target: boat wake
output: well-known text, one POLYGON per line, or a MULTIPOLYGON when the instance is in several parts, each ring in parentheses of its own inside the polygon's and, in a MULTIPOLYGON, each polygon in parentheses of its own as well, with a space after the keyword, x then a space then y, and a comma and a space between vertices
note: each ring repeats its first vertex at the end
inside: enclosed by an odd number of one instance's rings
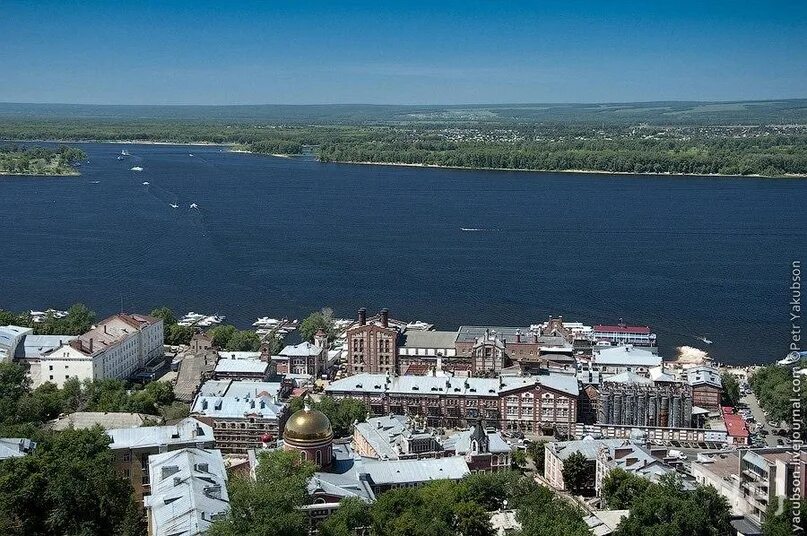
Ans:
POLYGON ((496 232, 500 231, 500 229, 494 228, 466 228, 462 227, 459 229, 463 232, 496 232))

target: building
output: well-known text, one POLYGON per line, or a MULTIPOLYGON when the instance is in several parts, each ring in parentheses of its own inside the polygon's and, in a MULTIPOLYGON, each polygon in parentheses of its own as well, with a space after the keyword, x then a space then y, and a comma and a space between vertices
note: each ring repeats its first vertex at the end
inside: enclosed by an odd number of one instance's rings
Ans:
POLYGON ((152 495, 145 497, 149 536, 198 536, 204 534, 214 521, 225 516, 229 510, 229 500, 227 488, 228 477, 221 451, 193 448, 186 448, 149 456, 149 487, 152 495))
POLYGON ((308 374, 315 378, 324 373, 330 364, 328 352, 327 336, 321 330, 315 337, 315 344, 307 341, 294 345, 288 345, 283 348, 279 355, 272 356, 272 360, 276 365, 278 374, 308 374))
POLYGON ((471 471, 495 471, 509 469, 511 465, 511 447, 497 430, 478 426, 444 437, 440 436, 435 429, 425 427, 422 418, 411 419, 401 414, 369 418, 366 422, 354 424, 352 445, 355 452, 366 458, 385 460, 437 458, 452 456, 463 456, 471 471))
POLYGON ((657 382, 633 372, 624 372, 610 377, 601 377, 597 402, 597 423, 603 425, 615 425, 649 427, 690 428, 692 421, 692 409, 693 403, 691 389, 688 384, 657 382))
POLYGON ((246 454, 248 450, 258 448, 265 444, 273 444, 278 438, 288 415, 288 405, 282 401, 291 391, 291 385, 275 382, 261 382, 245 380, 209 380, 202 385, 191 407, 191 415, 212 427, 216 436, 216 448, 227 454, 246 454))
POLYGON ((232 358, 220 358, 216 364, 213 374, 214 380, 223 380, 227 379, 238 380, 251 380, 262 381, 266 380, 270 372, 270 365, 268 362, 253 358, 242 359, 232 358))
POLYGON ((468 426, 484 420, 491 426, 503 430, 531 432, 562 430, 568 433, 577 420, 578 383, 574 375, 553 373, 536 376, 501 376, 494 378, 475 378, 448 376, 396 376, 389 374, 372 374, 364 373, 332 382, 324 391, 336 398, 356 398, 366 403, 374 415, 398 414, 424 417, 426 426, 455 428, 468 426))
POLYGON ((597 343, 605 342, 611 345, 630 345, 655 348, 656 344, 656 336, 648 326, 629 326, 621 322, 616 325, 594 325, 592 336, 597 343))
POLYGON ((0 461, 12 458, 16 458, 25 456, 33 452, 36 447, 36 443, 29 439, 23 438, 0 438, 0 461))
POLYGON ((616 531, 623 519, 629 516, 630 510, 596 510, 582 519, 587 525, 590 531, 593 536, 608 536, 616 531))
POLYGON ((56 431, 62 431, 70 428, 77 429, 87 429, 99 426, 106 430, 122 428, 134 428, 148 425, 149 424, 160 424, 162 420, 159 416, 137 413, 115 412, 74 412, 60 417, 47 423, 47 428, 56 431))
POLYGON ((35 359, 28 360, 34 388, 48 381, 61 388, 66 380, 73 378, 80 380, 113 379, 124 379, 133 375, 140 369, 148 366, 163 356, 163 321, 146 315, 119 313, 104 320, 86 333, 67 342, 35 359))
POLYGON ((347 329, 346 333, 347 363, 346 363, 348 374, 375 373, 388 373, 395 374, 399 373, 398 360, 398 345, 402 329, 390 323, 389 315, 386 308, 381 311, 376 321, 367 322, 366 309, 362 308, 358 314, 358 323, 347 329))
POLYGON ((720 411, 721 404, 721 395, 723 390, 721 377, 717 369, 707 366, 697 366, 682 370, 682 378, 690 385, 693 395, 693 405, 712 411, 720 411))
POLYGON ((632 372, 649 378, 651 369, 662 365, 662 358, 656 354, 648 350, 631 346, 618 346, 594 349, 591 361, 594 370, 598 371, 603 375, 613 375, 628 372, 632 372))
POLYGON ((443 370, 467 374, 470 369, 470 361, 463 359, 456 359, 455 341, 457 337, 457 332, 451 331, 433 331, 416 330, 404 332, 398 352, 398 360, 401 374, 419 372, 423 374, 437 367, 439 362, 443 370))
POLYGON ((606 447, 617 447, 623 444, 624 440, 614 439, 599 439, 585 438, 587 439, 559 442, 550 442, 545 445, 544 477, 554 489, 563 491, 567 489, 563 477, 563 462, 575 453, 580 453, 586 458, 590 474, 590 481, 585 488, 593 493, 595 488, 596 466, 597 457, 601 448, 606 447))
POLYGON ((294 413, 287 421, 283 433, 283 450, 297 453, 303 461, 312 461, 319 469, 326 468, 332 464, 333 430, 327 416, 318 410, 310 408, 307 403, 304 408, 294 413))
POLYGON ((149 456, 191 447, 208 450, 216 445, 212 427, 193 418, 187 418, 174 425, 111 429, 106 431, 111 440, 109 447, 115 455, 115 465, 120 475, 131 482, 138 504, 142 504, 142 498, 150 493, 149 456))
POLYGON ((734 408, 726 406, 721 408, 721 413, 726 432, 727 432, 728 440, 730 445, 744 446, 750 444, 750 432, 748 428, 748 424, 742 416, 734 413, 734 408))
POLYGON ((807 491, 807 483, 803 477, 807 468, 807 453, 786 448, 745 449, 716 453, 711 456, 699 456, 697 461, 692 463, 691 471, 697 482, 704 485, 712 485, 728 500, 733 514, 746 516, 752 521, 761 525, 765 520, 765 515, 770 505, 776 505, 781 498, 793 496, 797 492, 801 498, 807 491))
POLYGON ((0 326, 0 363, 16 361, 25 363, 37 361, 44 355, 63 345, 75 339, 77 337, 64 335, 35 335, 32 328, 9 325, 10 326, 0 326))
POLYGON ((471 358, 474 374, 497 372, 515 362, 525 366, 538 366, 544 363, 541 357, 545 354, 563 354, 572 355, 574 349, 571 343, 566 340, 565 334, 556 332, 540 333, 527 327, 511 327, 461 326, 458 331, 455 345, 458 357, 471 358))

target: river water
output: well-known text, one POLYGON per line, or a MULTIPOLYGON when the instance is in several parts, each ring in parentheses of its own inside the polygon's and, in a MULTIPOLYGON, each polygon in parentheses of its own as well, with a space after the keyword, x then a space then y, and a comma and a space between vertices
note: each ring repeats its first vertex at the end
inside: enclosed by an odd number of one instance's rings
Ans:
POLYGON ((782 358, 789 339, 790 262, 807 254, 807 181, 739 178, 653 177, 435 169, 319 163, 312 158, 288 158, 232 153, 214 146, 79 144, 89 154, 78 178, 0 177, 0 308, 18 310, 63 307, 81 300, 102 316, 121 309, 144 312, 165 303, 178 312, 221 313, 243 328, 260 316, 299 318, 325 305, 341 316, 352 316, 361 305, 373 312, 387 306, 395 318, 430 321, 445 330, 462 324, 525 325, 544 320, 551 314, 588 323, 626 322, 654 327, 664 357, 672 357, 682 344, 705 348, 721 362, 744 363, 782 358), (709 348, 695 338, 704 335, 714 342, 709 348), (122 147, 132 156, 117 160, 122 147))

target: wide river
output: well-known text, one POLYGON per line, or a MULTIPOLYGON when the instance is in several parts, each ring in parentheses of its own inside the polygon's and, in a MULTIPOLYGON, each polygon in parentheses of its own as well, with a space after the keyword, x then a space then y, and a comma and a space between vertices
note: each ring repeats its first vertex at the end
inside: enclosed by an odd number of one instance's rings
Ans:
POLYGON ((790 262, 807 257, 807 181, 742 178, 651 177, 408 168, 320 163, 310 158, 287 158, 231 153, 219 147, 148 145, 78 144, 89 154, 78 178, 0 177, 0 308, 19 310, 61 307, 83 301, 102 316, 121 309, 145 312, 165 303, 181 314, 189 310, 221 314, 243 328, 260 316, 299 318, 326 305, 342 316, 351 316, 363 305, 372 313, 387 306, 395 318, 428 321, 449 330, 463 324, 526 325, 544 320, 551 314, 588 323, 650 324, 658 335, 663 356, 672 357, 681 345, 701 346, 722 362, 744 363, 782 358, 789 340, 790 262), (705 335, 714 342, 708 348, 695 337, 705 335), (123 147, 132 157, 116 159, 123 147))

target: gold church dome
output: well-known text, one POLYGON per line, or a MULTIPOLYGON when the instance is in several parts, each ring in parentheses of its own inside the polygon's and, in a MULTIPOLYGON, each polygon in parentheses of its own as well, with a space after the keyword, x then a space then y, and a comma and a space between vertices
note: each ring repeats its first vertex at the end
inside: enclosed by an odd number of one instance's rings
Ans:
POLYGON ((332 438, 333 434, 331 424, 327 416, 323 413, 306 405, 304 409, 299 410, 292 415, 286 423, 283 435, 284 439, 311 441, 332 438))

